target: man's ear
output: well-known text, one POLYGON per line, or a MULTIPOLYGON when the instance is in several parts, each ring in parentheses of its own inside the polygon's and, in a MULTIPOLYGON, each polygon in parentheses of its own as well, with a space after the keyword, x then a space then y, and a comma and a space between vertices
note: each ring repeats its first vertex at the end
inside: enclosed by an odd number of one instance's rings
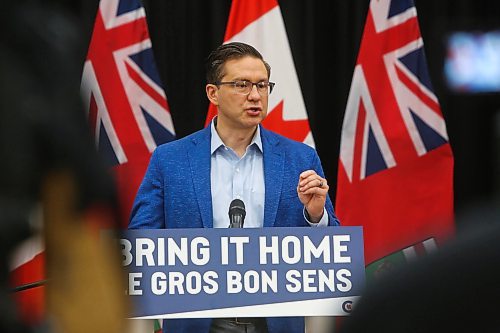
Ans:
POLYGON ((216 86, 212 84, 207 84, 206 87, 206 93, 207 97, 211 103, 217 106, 218 106, 218 90, 216 86))

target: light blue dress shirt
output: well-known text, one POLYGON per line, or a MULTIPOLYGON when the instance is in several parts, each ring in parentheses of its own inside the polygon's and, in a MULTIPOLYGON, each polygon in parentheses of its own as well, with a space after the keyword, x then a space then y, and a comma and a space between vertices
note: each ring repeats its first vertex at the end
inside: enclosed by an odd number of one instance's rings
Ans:
MULTIPOLYGON (((260 127, 258 127, 251 142, 247 148, 245 153, 241 158, 229 147, 225 146, 215 129, 214 120, 211 124, 211 189, 213 216, 213 228, 227 228, 229 225, 229 217, 228 212, 230 203, 234 199, 240 199, 245 203, 246 215, 244 222, 244 227, 249 228, 258 228, 263 226, 264 214, 265 191, 262 142, 260 134, 260 127)), ((312 223, 306 220, 311 226, 324 226, 328 225, 328 215, 325 210, 323 217, 318 223, 312 223)))

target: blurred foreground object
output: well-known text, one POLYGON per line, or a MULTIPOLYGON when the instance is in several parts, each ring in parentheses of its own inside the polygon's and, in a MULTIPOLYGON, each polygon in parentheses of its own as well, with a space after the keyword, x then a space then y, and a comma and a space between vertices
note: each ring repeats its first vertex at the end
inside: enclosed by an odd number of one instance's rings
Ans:
POLYGON ((351 333, 377 331, 389 333, 402 332, 498 332, 500 321, 498 314, 500 307, 500 272, 497 267, 500 256, 500 205, 497 201, 468 212, 461 217, 469 225, 474 227, 462 231, 455 240, 451 241, 435 253, 418 260, 413 264, 386 276, 368 288, 350 317, 346 321, 341 333, 351 333))
MULTIPOLYGON (((127 307, 123 291, 119 253, 101 245, 99 228, 113 228, 116 222, 114 188, 93 147, 79 96, 79 83, 81 64, 78 59, 82 53, 77 29, 66 13, 62 13, 34 1, 28 2, 6 3, 2 11, 0 23, 3 33, 0 39, 0 143, 0 264, 0 293, 6 297, 0 297, 0 332, 11 332, 54 329, 59 332, 123 332, 127 307), (28 238, 42 236, 47 254, 46 274, 48 285, 11 294, 12 287, 20 287, 16 281, 9 282, 9 261, 15 247, 28 238), (24 297, 24 306, 18 307, 29 311, 17 313, 11 297, 22 298, 22 294, 35 292, 36 306, 29 305, 30 297, 24 297), (47 309, 42 308, 44 292, 47 300, 47 309), (42 222, 33 226, 34 221, 42 222)), ((42 273, 31 282, 39 282, 42 273)))

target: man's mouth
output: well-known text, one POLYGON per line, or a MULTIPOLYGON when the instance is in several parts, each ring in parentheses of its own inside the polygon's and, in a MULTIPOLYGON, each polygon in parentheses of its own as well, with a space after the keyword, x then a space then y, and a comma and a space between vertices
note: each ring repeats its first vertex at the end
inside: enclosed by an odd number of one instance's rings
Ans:
POLYGON ((262 110, 260 107, 251 107, 246 109, 247 114, 254 116, 259 115, 262 110))

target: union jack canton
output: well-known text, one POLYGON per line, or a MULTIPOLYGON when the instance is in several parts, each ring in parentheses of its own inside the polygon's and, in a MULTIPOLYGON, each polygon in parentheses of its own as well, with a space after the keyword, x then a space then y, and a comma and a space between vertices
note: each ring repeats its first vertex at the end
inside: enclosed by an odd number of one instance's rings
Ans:
POLYGON ((412 0, 402 1, 379 0, 370 2, 370 14, 367 21, 363 42, 368 46, 361 49, 355 69, 342 132, 342 142, 340 158, 351 181, 356 172, 358 179, 362 179, 376 172, 392 167, 415 154, 420 156, 448 142, 446 128, 437 98, 434 93, 428 73, 424 50, 417 19, 417 13, 412 0), (354 170, 354 145, 358 134, 362 141, 360 166, 358 170, 354 170), (361 133, 356 133, 356 126, 361 126, 361 133), (360 107, 363 107, 364 114, 360 115, 360 107), (388 144, 392 137, 393 142, 388 144))

